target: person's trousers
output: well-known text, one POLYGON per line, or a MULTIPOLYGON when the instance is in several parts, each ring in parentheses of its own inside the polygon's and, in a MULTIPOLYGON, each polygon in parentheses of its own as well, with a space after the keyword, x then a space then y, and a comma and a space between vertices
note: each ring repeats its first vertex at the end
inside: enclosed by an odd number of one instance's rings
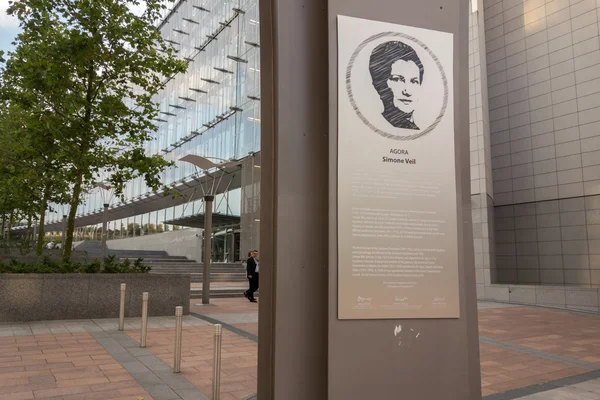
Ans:
POLYGON ((254 273, 253 275, 252 273, 252 278, 248 278, 249 284, 249 289, 247 293, 249 299, 253 299, 254 297, 254 293, 258 290, 259 286, 259 273, 254 273))

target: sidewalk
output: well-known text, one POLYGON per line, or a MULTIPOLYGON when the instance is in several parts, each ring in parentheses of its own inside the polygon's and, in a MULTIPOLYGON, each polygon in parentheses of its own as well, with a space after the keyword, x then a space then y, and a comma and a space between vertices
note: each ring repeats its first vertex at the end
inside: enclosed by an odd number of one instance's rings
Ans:
MULTIPOLYGON (((0 400, 44 399, 87 400, 131 399, 158 400, 192 399, 203 400, 210 398, 212 386, 213 323, 223 324, 221 391, 221 400, 244 400, 256 393, 257 357, 258 306, 243 299, 215 299, 210 306, 203 306, 198 299, 192 300, 191 315, 184 318, 182 374, 172 374, 175 317, 150 318, 146 350, 138 347, 140 318, 127 319, 125 332, 117 332, 118 319, 43 322, 14 324, 0 324, 0 400)), ((479 321, 483 394, 486 400, 524 399, 529 400, 600 399, 600 317, 563 311, 480 302, 479 321)))

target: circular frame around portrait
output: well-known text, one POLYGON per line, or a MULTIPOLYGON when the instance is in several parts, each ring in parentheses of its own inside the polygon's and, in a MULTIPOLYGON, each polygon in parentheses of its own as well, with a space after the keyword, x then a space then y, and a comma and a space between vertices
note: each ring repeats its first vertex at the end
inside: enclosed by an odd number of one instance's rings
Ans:
POLYGON ((423 43, 419 40, 407 34, 396 32, 384 32, 372 36, 364 40, 356 49, 351 57, 346 70, 346 88, 349 100, 358 117, 362 120, 361 121, 373 131, 386 138, 397 140, 413 140, 421 137, 431 132, 441 121, 445 113, 448 102, 448 81, 445 72, 441 63, 435 54, 423 43), (416 43, 429 54, 436 64, 439 70, 442 80, 444 88, 444 95, 442 107, 437 117, 432 124, 420 132, 410 135, 400 135, 396 133, 387 132, 374 126, 362 113, 356 103, 352 90, 351 78, 355 60, 361 51, 371 42, 386 37, 390 37, 401 38, 416 43))

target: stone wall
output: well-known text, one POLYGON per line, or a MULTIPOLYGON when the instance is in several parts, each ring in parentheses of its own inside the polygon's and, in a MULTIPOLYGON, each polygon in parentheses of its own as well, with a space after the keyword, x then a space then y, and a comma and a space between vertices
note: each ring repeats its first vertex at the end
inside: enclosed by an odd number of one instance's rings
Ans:
POLYGON ((508 285, 491 285, 486 287, 486 299, 496 301, 518 304, 531 305, 596 313, 600 312, 600 288, 590 288, 570 286, 508 285))
POLYGON ((485 61, 486 47, 483 8, 483 0, 471 0, 470 10, 480 10, 469 13, 469 100, 471 186, 471 199, 477 292, 478 298, 485 298, 485 287, 491 284, 495 279, 493 236, 493 208, 494 204, 491 161, 491 144, 490 140, 487 81, 487 66, 485 61))
POLYGON ((202 260, 201 251, 202 246, 201 239, 195 235, 202 235, 202 229, 187 229, 181 230, 142 236, 107 241, 107 248, 117 250, 150 250, 165 251, 171 256, 184 256, 190 259, 200 262, 202 260))
POLYGON ((494 196, 497 269, 493 283, 534 284, 597 285, 599 280, 595 263, 600 251, 600 212, 597 205, 600 192, 600 43, 599 28, 600 2, 593 0, 484 0, 485 36, 494 196))
POLYGON ((166 316, 175 314, 175 307, 183 306, 185 314, 189 314, 190 296, 190 276, 178 275, 142 274, 0 274, 0 322, 82 319, 119 318, 120 290, 121 283, 127 284, 125 317, 141 317, 142 293, 149 292, 149 316, 166 316))

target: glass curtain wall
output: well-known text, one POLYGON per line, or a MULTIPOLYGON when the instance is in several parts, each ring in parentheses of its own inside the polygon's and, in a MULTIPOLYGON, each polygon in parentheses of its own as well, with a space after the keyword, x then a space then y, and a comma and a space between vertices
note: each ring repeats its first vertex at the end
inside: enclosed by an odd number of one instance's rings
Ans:
MULTIPOLYGON (((177 51, 178 56, 189 62, 188 71, 169 78, 164 90, 155 97, 160 112, 156 122, 155 138, 145 146, 148 154, 161 154, 165 159, 175 162, 175 166, 163 172, 162 181, 167 185, 184 179, 197 172, 192 164, 177 161, 184 155, 193 154, 215 159, 215 161, 238 159, 260 150, 260 66, 258 0, 242 1, 220 0, 189 0, 177 2, 170 11, 165 12, 165 20, 159 25, 163 36, 177 51)), ((127 237, 173 229, 162 224, 166 220, 200 211, 202 207, 201 200, 176 209, 170 208, 136 217, 127 219, 111 222, 109 237, 127 237)), ((90 191, 78 209, 78 215, 100 212, 106 199, 99 188, 90 191)), ((219 212, 240 215, 240 189, 229 192, 227 202, 216 199, 216 203, 220 203, 219 212)), ((125 188, 124 201, 128 202, 150 191, 141 177, 129 182, 125 188)), ((55 206, 47 214, 47 223, 62 221, 63 206, 55 206)), ((113 198, 111 204, 119 203, 120 199, 113 198)))

